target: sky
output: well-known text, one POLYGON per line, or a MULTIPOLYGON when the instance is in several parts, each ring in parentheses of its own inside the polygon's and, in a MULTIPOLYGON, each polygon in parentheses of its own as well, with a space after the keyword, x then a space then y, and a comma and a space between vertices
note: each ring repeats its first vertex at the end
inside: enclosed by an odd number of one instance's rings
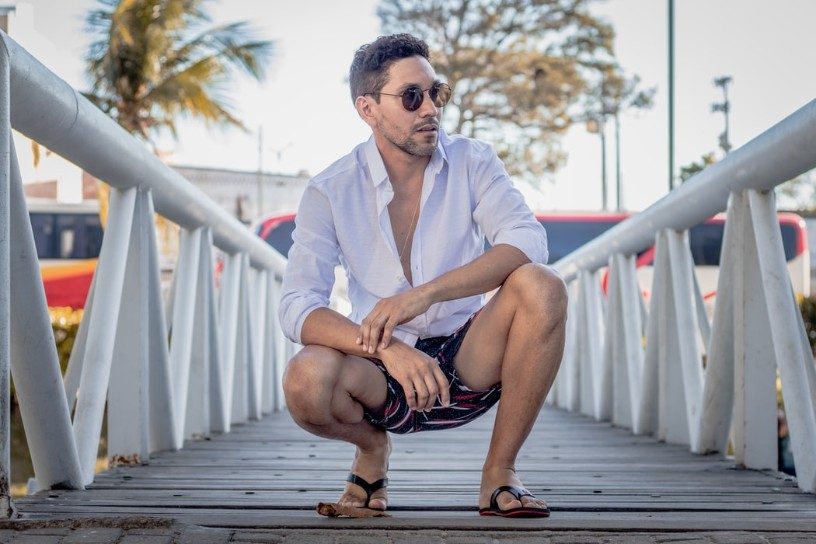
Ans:
MULTIPOLYGON (((272 172, 317 174, 369 136, 370 130, 357 116, 348 94, 346 75, 355 49, 380 35, 375 0, 347 0, 341 3, 324 0, 227 0, 209 3, 215 23, 249 19, 263 37, 276 41, 276 49, 266 81, 260 84, 243 77, 229 90, 237 116, 244 121, 250 131, 207 129, 195 121, 182 121, 177 142, 165 137, 158 144, 174 164, 253 170, 259 167, 259 129, 263 131, 262 168, 272 172)), ((816 44, 812 23, 816 18, 816 0, 675 0, 675 163, 678 168, 718 149, 718 137, 723 129, 723 115, 711 113, 711 104, 722 100, 721 90, 713 85, 713 78, 730 74, 729 97, 731 101, 730 140, 736 149, 815 98, 816 80, 812 57, 816 44)), ((663 0, 606 0, 593 3, 591 11, 611 23, 616 31, 615 49, 618 60, 629 75, 639 74, 645 87, 657 86, 654 108, 621 117, 621 164, 625 209, 641 211, 668 192, 667 2, 663 0)), ((83 31, 83 15, 95 4, 95 0, 25 0, 23 9, 32 11, 33 31, 19 34, 19 41, 56 73, 79 90, 88 89, 82 58, 90 39, 83 31)), ((542 181, 539 208, 561 210, 598 210, 601 206, 601 140, 577 125, 561 141, 568 163, 548 181, 542 181)), ((610 203, 614 204, 614 151, 610 126, 608 142, 610 203)), ((49 176, 47 163, 40 172, 24 170, 31 178, 49 176)), ((18 145, 22 165, 27 151, 18 145)))

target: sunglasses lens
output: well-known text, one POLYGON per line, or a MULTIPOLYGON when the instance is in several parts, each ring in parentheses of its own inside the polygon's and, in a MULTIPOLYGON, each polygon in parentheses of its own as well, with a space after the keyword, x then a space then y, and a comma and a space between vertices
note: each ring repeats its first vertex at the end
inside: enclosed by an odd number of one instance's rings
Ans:
POLYGON ((402 100, 404 108, 408 111, 416 111, 420 106, 423 100, 423 91, 417 87, 411 87, 406 89, 402 95, 402 100))
POLYGON ((446 105, 449 100, 451 96, 451 89, 448 85, 443 83, 440 83, 435 85, 430 89, 429 94, 434 103, 436 107, 442 107, 446 105))

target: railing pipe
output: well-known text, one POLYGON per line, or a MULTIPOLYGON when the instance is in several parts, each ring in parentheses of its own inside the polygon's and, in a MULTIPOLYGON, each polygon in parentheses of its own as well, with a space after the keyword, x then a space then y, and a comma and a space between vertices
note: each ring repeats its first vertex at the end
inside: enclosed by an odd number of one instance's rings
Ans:
POLYGON ((198 189, 166 165, 94 105, 44 66, 5 33, 0 32, 0 37, 9 52, 11 83, 11 124, 15 129, 69 160, 94 176, 117 188, 144 187, 151 189, 156 211, 170 220, 189 230, 208 225, 212 228, 214 244, 228 253, 245 252, 254 267, 272 269, 279 278, 285 269, 285 259, 198 189), (87 145, 95 141, 106 145, 87 145))
POLYGON ((553 265, 568 283, 575 278, 580 269, 594 270, 607 264, 611 255, 616 253, 633 254, 654 244, 655 231, 665 229, 684 230, 696 225, 726 208, 729 194, 733 191, 748 189, 768 190, 816 166, 816 100, 813 100, 717 163, 707 168, 643 211, 607 231, 602 235, 561 259, 553 265))
POLYGON ((10 498, 10 439, 11 435, 10 412, 10 336, 11 332, 10 313, 10 213, 9 202, 11 178, 10 156, 11 152, 10 108, 10 75, 9 56, 0 48, 0 516, 8 518, 13 513, 10 498))

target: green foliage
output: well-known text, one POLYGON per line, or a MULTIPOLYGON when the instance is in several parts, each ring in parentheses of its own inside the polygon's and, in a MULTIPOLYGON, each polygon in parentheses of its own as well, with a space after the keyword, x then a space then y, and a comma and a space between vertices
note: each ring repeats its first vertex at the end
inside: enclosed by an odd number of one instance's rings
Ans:
POLYGON ((97 0, 98 6, 87 14, 86 27, 94 38, 86 54, 87 70, 92 88, 85 96, 113 118, 129 132, 150 141, 151 133, 163 127, 176 136, 176 117, 186 115, 201 119, 208 125, 244 127, 234 115, 224 90, 233 71, 238 70, 259 80, 263 78, 266 63, 272 52, 272 42, 253 38, 254 30, 244 21, 212 27, 205 9, 206 0, 97 0))
POLYGON ((717 162, 714 152, 710 152, 702 156, 700 162, 693 162, 680 168, 680 176, 681 182, 684 182, 709 166, 717 162))
POLYGON ((807 336, 809 340, 814 356, 816 356, 816 294, 809 297, 803 297, 800 302, 800 308, 804 323, 807 336))
POLYGON ((796 177, 780 185, 776 186, 775 191, 779 206, 807 213, 812 213, 816 212, 816 170, 812 170, 796 177))
POLYGON ((560 137, 575 122, 584 118, 580 98, 599 76, 601 67, 608 65, 612 58, 614 32, 611 26, 589 13, 588 7, 592 0, 452 0, 443 2, 422 0, 382 0, 378 12, 384 33, 407 32, 423 39, 430 45, 433 67, 453 85, 454 93, 443 120, 446 130, 472 137, 490 137, 511 174, 524 175, 535 183, 546 173, 554 172, 563 163, 564 155, 559 148, 560 137))

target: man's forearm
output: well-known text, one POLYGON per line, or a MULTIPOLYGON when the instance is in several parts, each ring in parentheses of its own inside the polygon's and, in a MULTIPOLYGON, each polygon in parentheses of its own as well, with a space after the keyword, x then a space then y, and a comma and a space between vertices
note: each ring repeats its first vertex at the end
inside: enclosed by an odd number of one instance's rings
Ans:
MULTIPOLYGON (((302 345, 314 344, 326 346, 350 355, 356 355, 362 357, 375 357, 382 358, 381 350, 377 349, 373 354, 366 351, 362 345, 356 343, 356 339, 359 333, 359 325, 337 312, 329 308, 318 308, 310 313, 304 322, 301 332, 301 341, 302 345)), ((392 343, 401 343, 396 338, 392 343)))
POLYGON ((430 300, 431 304, 449 300, 454 300, 488 292, 500 286, 513 271, 524 264, 531 262, 523 252, 517 248, 508 244, 497 244, 476 259, 467 264, 450 271, 427 283, 416 288, 422 290, 430 300))

